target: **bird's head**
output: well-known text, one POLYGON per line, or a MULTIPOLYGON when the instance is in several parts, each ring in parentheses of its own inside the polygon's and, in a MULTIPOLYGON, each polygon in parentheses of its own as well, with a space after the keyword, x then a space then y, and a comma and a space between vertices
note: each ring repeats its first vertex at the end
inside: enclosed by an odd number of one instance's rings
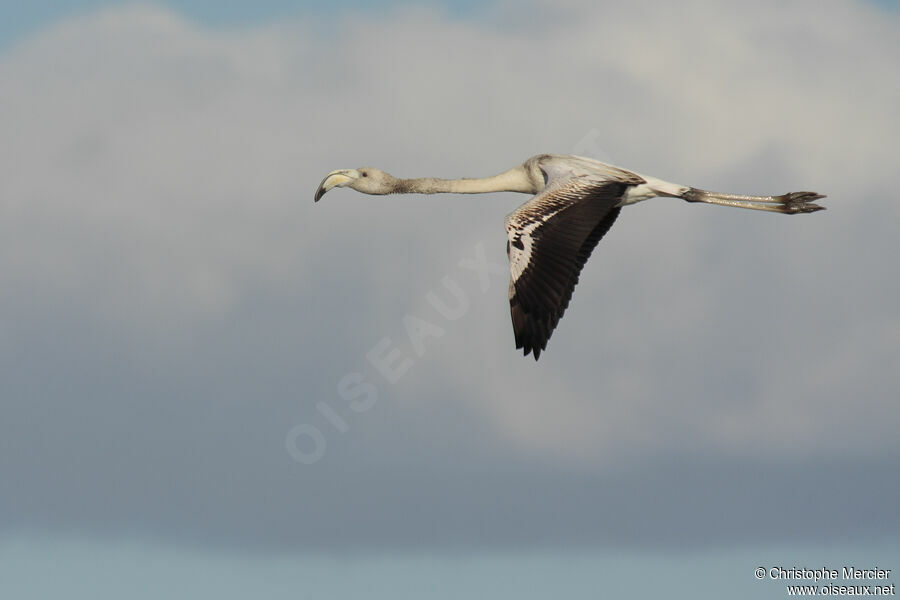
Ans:
POLYGON ((388 194, 395 190, 396 179, 384 171, 371 167, 364 167, 357 169, 346 169, 331 171, 321 182, 314 196, 316 202, 329 190, 336 187, 349 187, 360 192, 377 195, 388 194))

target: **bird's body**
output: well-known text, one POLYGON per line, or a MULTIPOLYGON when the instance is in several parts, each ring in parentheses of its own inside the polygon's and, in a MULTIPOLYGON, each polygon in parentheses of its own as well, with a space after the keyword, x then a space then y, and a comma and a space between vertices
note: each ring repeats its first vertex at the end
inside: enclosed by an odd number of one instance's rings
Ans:
POLYGON ((700 202, 787 214, 818 211, 824 208, 811 202, 824 196, 810 192, 797 192, 776 196, 749 196, 712 193, 646 176, 584 157, 546 154, 533 157, 516 167, 493 177, 473 179, 399 179, 377 169, 369 168, 333 171, 326 176, 316 192, 315 200, 334 187, 349 187, 368 194, 413 193, 480 193, 507 191, 534 194, 532 198, 506 217, 507 251, 510 264, 509 299, 516 346, 537 359, 569 303, 582 268, 596 245, 614 223, 622 207, 654 197, 680 198, 689 202, 700 202))

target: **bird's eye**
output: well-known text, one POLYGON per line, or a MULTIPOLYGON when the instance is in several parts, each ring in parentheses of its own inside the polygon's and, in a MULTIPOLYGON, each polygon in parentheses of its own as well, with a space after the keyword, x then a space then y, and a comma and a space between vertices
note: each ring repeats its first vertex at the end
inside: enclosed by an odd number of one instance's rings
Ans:
POLYGON ((368 175, 368 173, 366 172, 362 172, 362 177, 367 177, 368 175))

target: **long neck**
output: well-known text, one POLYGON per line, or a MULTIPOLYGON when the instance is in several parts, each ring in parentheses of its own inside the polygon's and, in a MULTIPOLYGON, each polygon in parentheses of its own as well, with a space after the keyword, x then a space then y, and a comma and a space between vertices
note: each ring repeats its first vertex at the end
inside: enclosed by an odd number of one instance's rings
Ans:
POLYGON ((539 190, 531 180, 523 167, 519 166, 495 176, 483 178, 446 179, 428 178, 406 179, 397 179, 392 191, 394 193, 419 193, 423 194, 446 193, 459 193, 470 194, 506 191, 536 194, 539 190))

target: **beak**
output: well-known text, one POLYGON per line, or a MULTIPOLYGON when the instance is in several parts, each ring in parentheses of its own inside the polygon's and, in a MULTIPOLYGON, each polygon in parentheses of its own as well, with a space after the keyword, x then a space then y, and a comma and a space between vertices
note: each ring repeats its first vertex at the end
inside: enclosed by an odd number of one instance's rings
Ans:
POLYGON ((335 187, 344 187, 360 177, 359 171, 352 169, 331 171, 323 180, 317 189, 313 200, 317 203, 326 192, 335 187))

